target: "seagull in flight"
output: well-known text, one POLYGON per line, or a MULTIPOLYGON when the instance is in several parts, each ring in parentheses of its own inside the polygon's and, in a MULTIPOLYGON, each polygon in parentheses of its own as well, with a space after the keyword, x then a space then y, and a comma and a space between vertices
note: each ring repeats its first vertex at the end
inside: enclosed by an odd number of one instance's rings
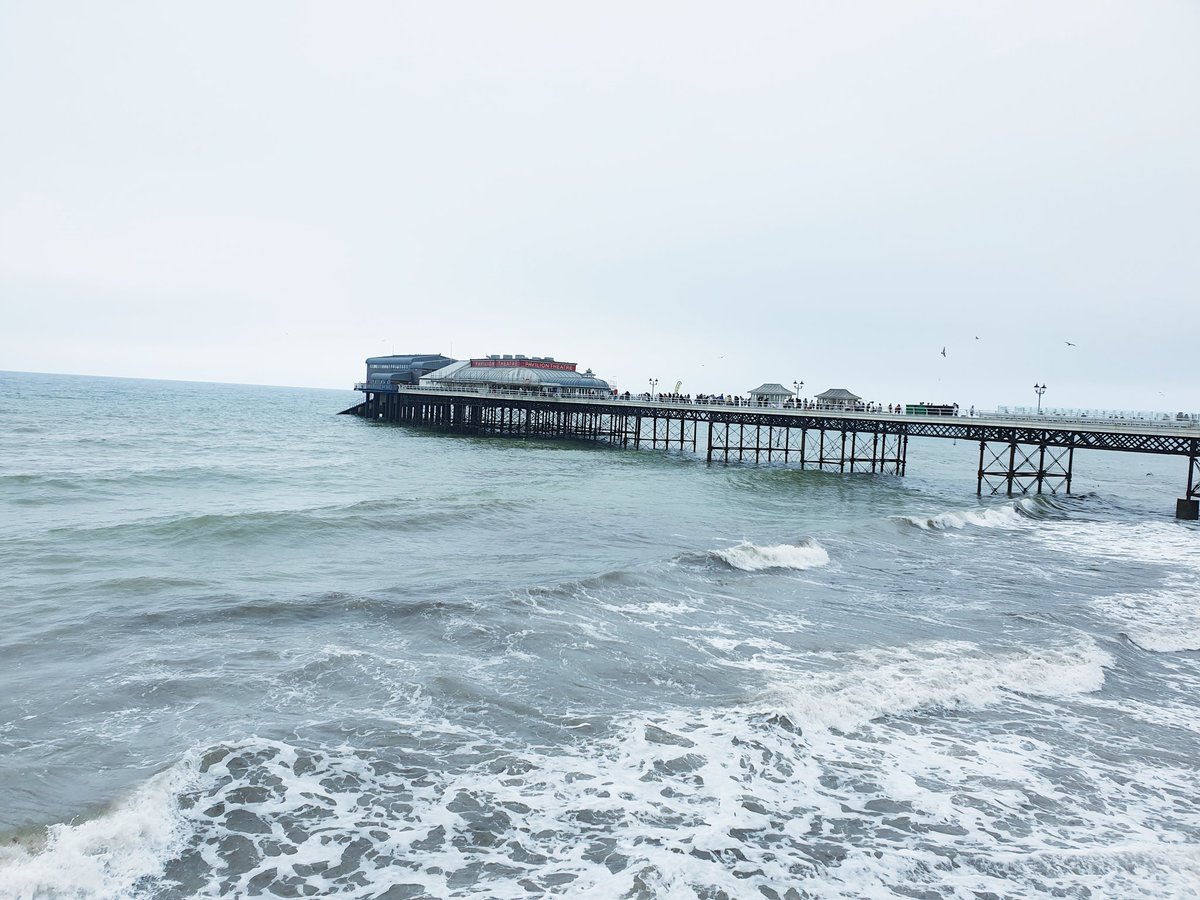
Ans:
POLYGON ((941 354, 945 359, 946 355, 946 349, 944 346, 941 351, 941 354))
POLYGON ((1074 343, 1069 341, 1065 341, 1066 345, 1070 347, 1074 347, 1077 345, 1074 343))

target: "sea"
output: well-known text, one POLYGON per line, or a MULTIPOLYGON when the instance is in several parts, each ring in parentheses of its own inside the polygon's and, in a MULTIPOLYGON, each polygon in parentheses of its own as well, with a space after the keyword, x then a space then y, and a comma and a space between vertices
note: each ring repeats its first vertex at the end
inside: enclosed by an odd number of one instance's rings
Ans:
POLYGON ((1172 517, 1188 476, 1183 459, 1078 451, 1072 496, 976 497, 977 445, 913 439, 905 477, 800 470, 794 465, 711 465, 692 454, 549 441, 449 436, 337 414, 359 398, 345 391, 2 373, 0 386, 0 898, 217 898, 221 897, 458 898, 1106 898, 1200 896, 1200 527, 1172 517))

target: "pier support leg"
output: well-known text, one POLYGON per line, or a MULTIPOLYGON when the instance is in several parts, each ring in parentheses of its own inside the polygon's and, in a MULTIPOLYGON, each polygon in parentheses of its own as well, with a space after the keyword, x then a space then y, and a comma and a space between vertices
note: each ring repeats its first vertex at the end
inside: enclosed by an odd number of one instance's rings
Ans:
POLYGON ((1181 520, 1192 521, 1200 520, 1200 455, 1192 455, 1189 460, 1187 491, 1186 496, 1177 500, 1176 509, 1176 517, 1181 520))

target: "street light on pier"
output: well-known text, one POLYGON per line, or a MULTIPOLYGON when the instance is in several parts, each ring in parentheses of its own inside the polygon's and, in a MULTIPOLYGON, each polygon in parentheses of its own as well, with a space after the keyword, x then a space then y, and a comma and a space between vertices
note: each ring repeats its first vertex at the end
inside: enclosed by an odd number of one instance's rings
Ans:
POLYGON ((794 381, 793 385, 795 389, 795 396, 794 401, 796 406, 798 407, 800 402, 800 394, 804 384, 804 381, 794 381))
POLYGON ((650 390, 651 399, 654 399, 655 394, 657 385, 659 380, 655 378, 650 378, 649 381, 651 392, 650 390))
POLYGON ((1040 385, 1035 382, 1033 387, 1038 397, 1037 415, 1041 415, 1041 409, 1042 395, 1046 392, 1047 387, 1044 383, 1040 385))

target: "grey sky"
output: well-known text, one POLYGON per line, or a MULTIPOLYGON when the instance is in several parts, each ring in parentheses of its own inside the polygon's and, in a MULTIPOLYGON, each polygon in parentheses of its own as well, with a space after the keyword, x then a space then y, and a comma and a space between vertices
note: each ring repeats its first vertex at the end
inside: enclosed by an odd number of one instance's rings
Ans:
POLYGON ((745 391, 764 381, 806 381, 806 394, 839 385, 881 402, 1035 403, 1034 380, 1048 383, 1047 405, 1200 410, 1200 4, 1194 2, 564 3, 0 3, 0 368, 343 387, 361 377, 363 357, 383 352, 527 353, 575 360, 635 392, 652 376, 690 392, 745 391))

